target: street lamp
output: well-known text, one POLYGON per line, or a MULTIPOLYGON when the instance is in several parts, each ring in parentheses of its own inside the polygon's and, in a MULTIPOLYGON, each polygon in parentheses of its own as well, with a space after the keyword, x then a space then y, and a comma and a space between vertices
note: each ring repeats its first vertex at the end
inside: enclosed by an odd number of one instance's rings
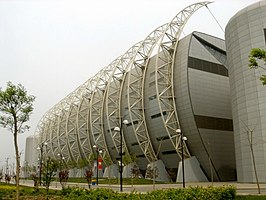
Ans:
POLYGON ((123 140, 122 127, 124 123, 125 125, 129 123, 128 120, 124 119, 126 120, 121 121, 120 127, 115 127, 114 130, 115 132, 119 132, 120 136, 120 154, 119 152, 120 158, 119 168, 120 178, 120 192, 124 191, 123 190, 123 186, 122 181, 123 181, 122 172, 123 167, 122 156, 123 153, 122 150, 123 152, 122 148, 123 140))
POLYGON ((183 136, 183 131, 182 133, 181 129, 177 129, 176 132, 181 135, 181 151, 182 167, 182 176, 183 182, 182 180, 183 186, 184 189, 185 187, 185 173, 184 169, 185 171, 184 167, 185 169, 184 162, 184 141, 188 140, 187 139, 187 137, 183 136))
POLYGON ((57 154, 60 158, 60 170, 62 170, 62 164, 64 164, 64 159, 65 159, 63 155, 59 153, 57 154))
POLYGON ((98 186, 98 182, 99 172, 98 170, 99 166, 99 161, 98 158, 100 153, 101 155, 102 151, 101 149, 100 151, 97 145, 93 145, 93 147, 96 151, 96 156, 97 160, 96 167, 97 167, 96 172, 96 183, 98 186))
POLYGON ((47 146, 49 144, 46 142, 42 142, 40 146, 37 147, 37 150, 40 150, 40 159, 39 174, 39 183, 41 186, 41 175, 42 171, 43 157, 43 150, 44 146, 47 146))

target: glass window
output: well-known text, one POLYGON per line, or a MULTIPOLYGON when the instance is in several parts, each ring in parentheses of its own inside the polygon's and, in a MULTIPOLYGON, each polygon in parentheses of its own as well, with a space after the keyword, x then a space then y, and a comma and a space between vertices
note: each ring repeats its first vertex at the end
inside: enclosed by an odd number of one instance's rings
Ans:
POLYGON ((196 124, 198 128, 210 129, 217 130, 233 131, 233 123, 231 119, 218 118, 206 116, 202 116, 197 115, 193 116, 195 117, 196 124))
POLYGON ((264 32, 265 42, 266 45, 266 28, 264 28, 264 32))
POLYGON ((228 76, 228 71, 224 66, 220 64, 214 63, 205 60, 197 59, 199 58, 189 57, 188 60, 188 67, 191 68, 203 71, 220 75, 224 76, 228 76))

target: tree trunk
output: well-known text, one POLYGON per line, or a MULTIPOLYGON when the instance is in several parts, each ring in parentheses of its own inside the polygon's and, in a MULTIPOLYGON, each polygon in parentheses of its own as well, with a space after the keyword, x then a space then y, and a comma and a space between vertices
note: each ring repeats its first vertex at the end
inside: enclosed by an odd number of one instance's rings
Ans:
POLYGON ((248 131, 247 132, 249 145, 250 147, 251 153, 253 164, 254 171, 257 185, 258 190, 258 194, 260 194, 261 193, 260 188, 258 177, 257 172, 255 160, 255 157, 253 149, 253 130, 251 131, 252 130, 248 131))
POLYGON ((261 194, 259 182, 257 172, 256 166, 254 153, 253 148, 253 146, 249 147, 251 148, 252 158, 253 162, 253 166, 256 180, 256 182, 258 190, 258 194, 261 194))
POLYGON ((20 163, 20 158, 18 146, 17 136, 18 134, 17 119, 15 115, 14 118, 14 144, 15 148, 16 160, 16 173, 15 177, 16 183, 16 200, 19 200, 19 179, 20 163))

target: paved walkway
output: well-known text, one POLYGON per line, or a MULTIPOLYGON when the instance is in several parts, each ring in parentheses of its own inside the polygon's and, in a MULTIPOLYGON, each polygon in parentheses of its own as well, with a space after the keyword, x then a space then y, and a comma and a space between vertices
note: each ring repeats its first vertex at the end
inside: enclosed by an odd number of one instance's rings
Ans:
MULTIPOLYGON (((194 187, 198 186, 205 187, 212 186, 210 185, 217 186, 232 185, 237 188, 237 194, 239 195, 258 194, 258 192, 257 185, 255 184, 231 182, 214 182, 213 184, 209 182, 200 182, 198 183, 186 183, 186 187, 194 187)), ((142 193, 144 193, 152 191, 155 189, 159 189, 178 188, 182 188, 182 184, 178 183, 176 184, 160 184, 152 185, 123 185, 123 192, 130 192, 134 191, 142 193)), ((120 185, 99 184, 98 186, 96 185, 92 185, 91 188, 108 188, 112 189, 116 191, 120 191, 120 185)), ((82 183, 73 183, 69 182, 68 181, 67 186, 73 187, 88 188, 88 184, 82 183)), ((32 186, 33 186, 33 181, 31 180, 21 180, 20 183, 21 185, 32 186)), ((53 189, 61 189, 61 184, 58 182, 52 182, 50 188, 53 189)), ((261 192, 261 194, 266 195, 266 184, 260 184, 261 192)))

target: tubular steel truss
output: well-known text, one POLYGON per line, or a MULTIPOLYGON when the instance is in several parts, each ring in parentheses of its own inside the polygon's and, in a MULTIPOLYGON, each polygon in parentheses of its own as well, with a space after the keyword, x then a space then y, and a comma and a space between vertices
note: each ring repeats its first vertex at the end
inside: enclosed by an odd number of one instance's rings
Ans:
MULTIPOLYGON (((39 143, 46 142, 49 144, 45 150, 45 154, 55 157, 59 154, 65 158, 65 163, 74 166, 80 166, 91 162, 90 158, 93 153, 92 145, 96 144, 103 152, 102 156, 104 164, 108 166, 114 163, 109 151, 111 147, 107 147, 106 137, 111 137, 115 148, 119 153, 120 145, 120 134, 115 132, 114 128, 121 125, 121 119, 129 117, 133 130, 142 151, 146 158, 149 162, 156 161, 158 153, 155 153, 151 143, 150 136, 146 123, 144 105, 144 93, 145 77, 149 61, 153 54, 156 54, 155 75, 156 91, 159 108, 166 131, 178 155, 181 156, 181 136, 175 131, 180 127, 177 113, 175 105, 175 98, 173 86, 173 69, 174 65, 175 51, 181 32, 191 15, 200 8, 212 2, 206 1, 190 5, 177 14, 170 23, 160 26, 152 32, 142 41, 134 45, 123 55, 114 60, 113 62, 83 84, 53 107, 43 116, 38 125, 35 134, 39 136, 39 143), (128 106, 128 116, 124 116, 124 111, 121 106, 128 106), (126 105, 122 105, 122 99, 125 99, 121 94, 126 94, 126 99, 126 105)), ((123 152, 129 153, 126 145, 125 136, 122 146, 123 152)), ((189 157, 190 154, 185 144, 185 157, 189 157)))
POLYGON ((121 106, 122 92, 125 81, 126 74, 130 65, 131 62, 133 62, 132 58, 136 53, 141 43, 141 41, 130 48, 125 54, 115 61, 117 64, 114 66, 112 75, 111 75, 107 89, 106 102, 106 114, 109 133, 111 134, 112 140, 117 151, 118 153, 121 145, 122 145, 122 152, 124 152, 128 155, 128 150, 126 144, 125 137, 122 138, 123 140, 122 144, 120 144, 120 133, 114 131, 115 126, 116 127, 120 127, 122 132, 121 122, 125 116, 121 116, 122 111, 121 110, 121 106))
POLYGON ((168 24, 166 24, 159 27, 146 37, 141 44, 134 57, 134 62, 131 63, 128 78, 128 82, 127 86, 128 88, 127 93, 128 99, 127 97, 128 103, 129 114, 133 129, 138 142, 145 156, 149 162, 156 161, 157 157, 152 146, 147 127, 145 118, 144 101, 144 93, 145 75, 146 71, 151 55, 152 51, 158 43, 158 41, 162 36, 168 24))
POLYGON ((100 72, 98 77, 97 75, 96 86, 96 87, 91 97, 90 112, 90 127, 93 138, 93 140, 98 147, 98 148, 103 150, 103 152, 102 156, 103 160, 107 166, 111 165, 113 163, 105 140, 104 130, 103 115, 103 109, 106 92, 105 93, 106 89, 108 82, 108 81, 112 73, 113 63, 111 63, 111 64, 102 70, 100 72))
MULTIPOLYGON (((184 27, 186 23, 193 13, 203 6, 205 6, 211 2, 202 2, 200 3, 196 3, 189 6, 184 9, 174 17, 170 23, 168 28, 166 28, 163 36, 160 40, 160 45, 156 57, 156 69, 155 76, 156 90, 159 107, 163 121, 169 137, 175 149, 180 157, 181 158, 181 135, 175 131, 180 127, 176 108, 175 103, 175 98, 173 86, 174 85, 173 78, 173 73, 175 53, 176 45, 178 44, 178 40, 184 27), (166 112, 166 115, 162 114, 166 112)), ((190 154, 185 143, 184 144, 185 148, 184 153, 185 157, 190 157, 190 154)))

